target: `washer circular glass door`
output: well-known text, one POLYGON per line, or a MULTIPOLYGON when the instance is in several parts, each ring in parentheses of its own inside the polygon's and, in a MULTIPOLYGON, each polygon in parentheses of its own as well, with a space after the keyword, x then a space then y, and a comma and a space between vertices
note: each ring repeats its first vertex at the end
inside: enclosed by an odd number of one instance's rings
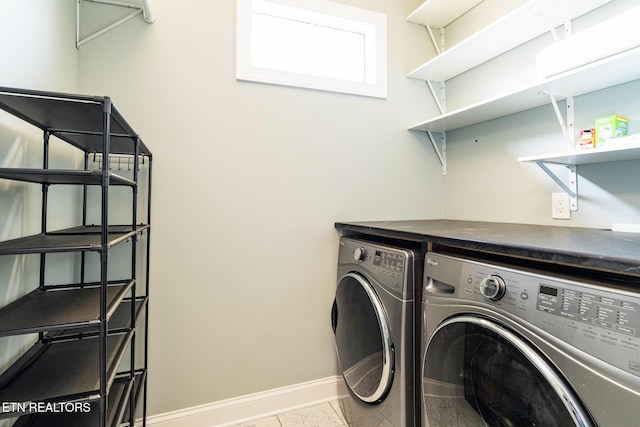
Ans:
POLYGON ((521 338, 505 328, 487 319, 466 315, 462 315, 443 322, 429 339, 423 361, 423 415, 430 427, 447 426, 593 426, 591 419, 571 388, 542 356, 521 338))
POLYGON ((393 344, 387 317, 383 306, 371 284, 361 274, 349 272, 339 280, 332 311, 332 324, 335 335, 336 351, 345 382, 354 394, 362 401, 368 403, 378 403, 384 399, 392 383, 394 361, 393 344))

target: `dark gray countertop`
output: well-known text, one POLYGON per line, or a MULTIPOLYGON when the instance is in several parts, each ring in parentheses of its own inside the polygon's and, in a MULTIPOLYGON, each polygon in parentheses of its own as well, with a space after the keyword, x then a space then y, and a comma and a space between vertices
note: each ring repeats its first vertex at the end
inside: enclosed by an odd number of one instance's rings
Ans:
POLYGON ((582 267, 640 276, 640 234, 585 228, 499 223, 450 220, 408 220, 402 221, 339 222, 334 225, 344 234, 357 233, 400 239, 434 243, 513 256, 531 258, 543 261, 574 265, 582 267))

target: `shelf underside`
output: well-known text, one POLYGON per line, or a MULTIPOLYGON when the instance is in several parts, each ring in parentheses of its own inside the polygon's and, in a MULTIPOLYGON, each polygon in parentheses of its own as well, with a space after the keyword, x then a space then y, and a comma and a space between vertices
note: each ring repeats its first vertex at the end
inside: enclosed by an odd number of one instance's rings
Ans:
MULTIPOLYGON (((24 90, 20 89, 0 87, 0 108, 43 130, 52 130, 56 136, 86 152, 92 152, 103 153, 104 141, 104 113, 108 97, 90 97, 67 94, 24 90)), ((115 106, 111 105, 110 124, 110 148, 107 153, 120 154, 136 154, 135 146, 138 136, 120 113, 115 106)), ((139 154, 150 155, 148 148, 140 140, 139 154)))
MULTIPOLYGON (((79 185, 83 184, 90 185, 101 185, 103 178, 102 171, 98 170, 87 171, 75 170, 27 169, 29 168, 0 168, 0 178, 25 182, 43 184, 74 184, 79 185)), ((109 172, 109 185, 120 185, 135 186, 135 182, 131 180, 109 172)))
MULTIPOLYGON (((68 341, 38 342, 0 376, 0 402, 43 402, 54 401, 58 402, 83 401, 98 399, 100 392, 100 337, 82 339, 68 341)), ((119 365, 133 333, 108 336, 106 343, 107 350, 108 384, 112 383, 119 365)), ((14 415, 6 412, 0 406, 0 415, 4 417, 14 415)))
MULTIPOLYGON (((82 226, 58 231, 39 234, 0 242, 0 255, 64 252, 83 251, 96 251, 101 250, 101 226, 82 226)), ((138 233, 142 232, 148 228, 148 225, 139 225, 134 228, 129 225, 108 226, 109 234, 108 246, 110 247, 122 242, 138 233)))
MULTIPOLYGON (((14 425, 14 427, 83 427, 99 425, 98 421, 99 411, 99 401, 90 403, 90 412, 56 413, 42 413, 31 415, 26 415, 19 418, 14 425)), ((119 426, 129 409, 129 400, 130 392, 133 386, 134 392, 134 402, 138 403, 145 383, 146 372, 138 372, 132 381, 126 377, 116 379, 109 393, 109 408, 107 414, 107 426, 119 426)))
MULTIPOLYGON (((9 304, 0 309, 0 336, 34 333, 90 326, 100 324, 100 287, 89 287, 91 288, 43 290, 37 289, 9 304)), ((133 281, 107 287, 107 319, 111 316, 133 284, 133 281)))

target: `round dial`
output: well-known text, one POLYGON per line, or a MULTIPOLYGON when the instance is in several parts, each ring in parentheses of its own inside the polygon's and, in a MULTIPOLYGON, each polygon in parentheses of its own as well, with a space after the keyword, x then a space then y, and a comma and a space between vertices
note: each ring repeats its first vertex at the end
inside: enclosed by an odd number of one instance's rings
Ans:
POLYGON ((483 279, 480 284, 480 290, 483 295, 488 298, 494 301, 500 300, 504 296, 506 289, 506 285, 504 281, 501 277, 495 275, 491 275, 483 279))
POLYGON ((362 247, 358 247, 360 248, 356 248, 353 253, 354 260, 359 262, 364 260, 366 255, 366 252, 364 248, 362 247))

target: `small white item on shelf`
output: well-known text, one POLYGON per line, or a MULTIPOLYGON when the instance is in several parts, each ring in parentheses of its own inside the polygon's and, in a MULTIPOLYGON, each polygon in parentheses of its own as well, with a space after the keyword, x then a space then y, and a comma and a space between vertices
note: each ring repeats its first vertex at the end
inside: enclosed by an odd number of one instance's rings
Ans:
POLYGON ((544 49, 538 53, 537 59, 538 73, 541 78, 547 78, 635 48, 640 48, 640 6, 629 9, 623 13, 602 22, 574 35, 568 37, 544 49))
POLYGON ((640 224, 633 224, 617 223, 613 223, 612 227, 612 231, 640 233, 640 224))
MULTIPOLYGON (((600 148, 603 149, 627 148, 640 146, 640 134, 634 134, 632 135, 606 139, 605 143, 600 145, 600 148)), ((595 147, 598 148, 598 146, 595 147)))

